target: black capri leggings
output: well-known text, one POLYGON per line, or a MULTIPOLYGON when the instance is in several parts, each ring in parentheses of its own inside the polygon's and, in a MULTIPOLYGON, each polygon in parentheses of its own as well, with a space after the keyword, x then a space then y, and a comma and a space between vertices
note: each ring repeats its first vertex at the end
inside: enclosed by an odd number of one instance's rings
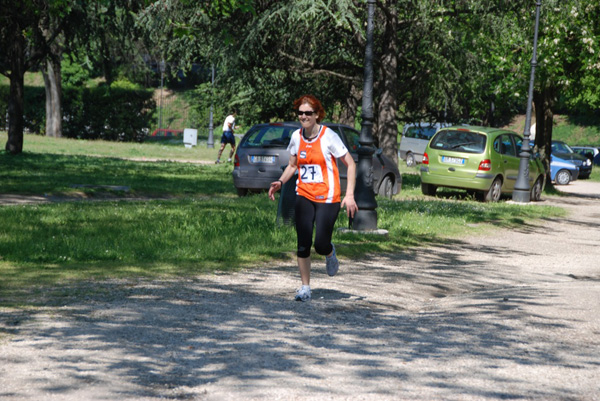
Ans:
POLYGON ((321 255, 328 255, 332 250, 332 246, 331 242, 333 230, 340 208, 340 203, 323 203, 313 202, 303 197, 297 195, 295 205, 295 216, 297 236, 297 257, 306 258, 310 256, 312 243, 313 226, 316 226, 316 231, 314 244, 316 252, 321 255))

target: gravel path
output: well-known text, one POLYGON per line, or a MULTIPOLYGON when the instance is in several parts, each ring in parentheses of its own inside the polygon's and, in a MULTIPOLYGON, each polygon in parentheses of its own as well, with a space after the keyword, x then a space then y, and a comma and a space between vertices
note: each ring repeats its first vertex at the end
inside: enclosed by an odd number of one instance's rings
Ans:
POLYGON ((47 307, 34 311, 0 310, 0 400, 307 400, 600 400, 600 183, 577 181, 567 187, 573 196, 548 198, 543 204, 561 205, 570 211, 567 217, 548 220, 513 231, 502 230, 500 235, 462 238, 440 245, 355 261, 343 259, 339 276, 328 278, 320 261, 314 264, 312 303, 298 303, 291 300, 299 278, 294 264, 264 267, 231 274, 217 274, 177 281, 110 281, 87 283, 63 290, 62 297, 49 297, 47 307))

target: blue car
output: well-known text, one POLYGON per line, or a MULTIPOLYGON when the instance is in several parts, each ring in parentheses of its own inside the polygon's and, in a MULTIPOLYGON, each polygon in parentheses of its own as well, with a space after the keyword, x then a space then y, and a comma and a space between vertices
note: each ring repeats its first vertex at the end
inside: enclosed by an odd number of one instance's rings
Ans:
POLYGON ((592 171, 592 161, 586 157, 583 156, 573 151, 570 146, 565 143, 561 141, 552 141, 551 148, 552 157, 553 156, 560 160, 569 162, 573 164, 579 168, 579 178, 584 179, 589 178, 592 171))
POLYGON ((579 175, 579 168, 569 161, 561 159, 556 156, 552 153, 550 166, 551 170, 551 179, 555 184, 560 185, 566 185, 573 181, 577 179, 579 175))

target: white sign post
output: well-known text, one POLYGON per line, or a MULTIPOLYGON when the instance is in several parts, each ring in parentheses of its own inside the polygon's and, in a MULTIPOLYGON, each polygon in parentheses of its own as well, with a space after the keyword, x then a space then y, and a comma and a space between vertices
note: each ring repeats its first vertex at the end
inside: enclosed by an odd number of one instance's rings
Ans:
POLYGON ((193 146, 197 146, 197 129, 185 128, 184 130, 183 141, 186 148, 190 148, 193 146))

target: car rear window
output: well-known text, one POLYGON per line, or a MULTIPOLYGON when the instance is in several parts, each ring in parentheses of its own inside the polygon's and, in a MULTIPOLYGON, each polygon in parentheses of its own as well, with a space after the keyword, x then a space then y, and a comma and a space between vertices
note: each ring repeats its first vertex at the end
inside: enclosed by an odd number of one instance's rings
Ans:
POLYGON ((351 152, 355 151, 360 145, 358 142, 359 136, 360 134, 355 131, 345 127, 342 134, 342 128, 339 126, 332 126, 326 125, 333 131, 341 138, 345 145, 349 147, 351 152))
POLYGON ((286 148, 289 144, 292 133, 298 128, 294 127, 280 126, 264 126, 260 127, 256 127, 245 136, 241 142, 240 147, 247 148, 286 148))
POLYGON ((442 130, 433 138, 429 146, 434 149, 447 150, 468 153, 483 153, 485 149, 487 137, 482 134, 470 131, 456 130, 442 130))
POLYGON ((404 135, 407 138, 412 138, 429 140, 436 132, 436 127, 424 127, 412 126, 414 127, 409 127, 406 131, 404 135))

